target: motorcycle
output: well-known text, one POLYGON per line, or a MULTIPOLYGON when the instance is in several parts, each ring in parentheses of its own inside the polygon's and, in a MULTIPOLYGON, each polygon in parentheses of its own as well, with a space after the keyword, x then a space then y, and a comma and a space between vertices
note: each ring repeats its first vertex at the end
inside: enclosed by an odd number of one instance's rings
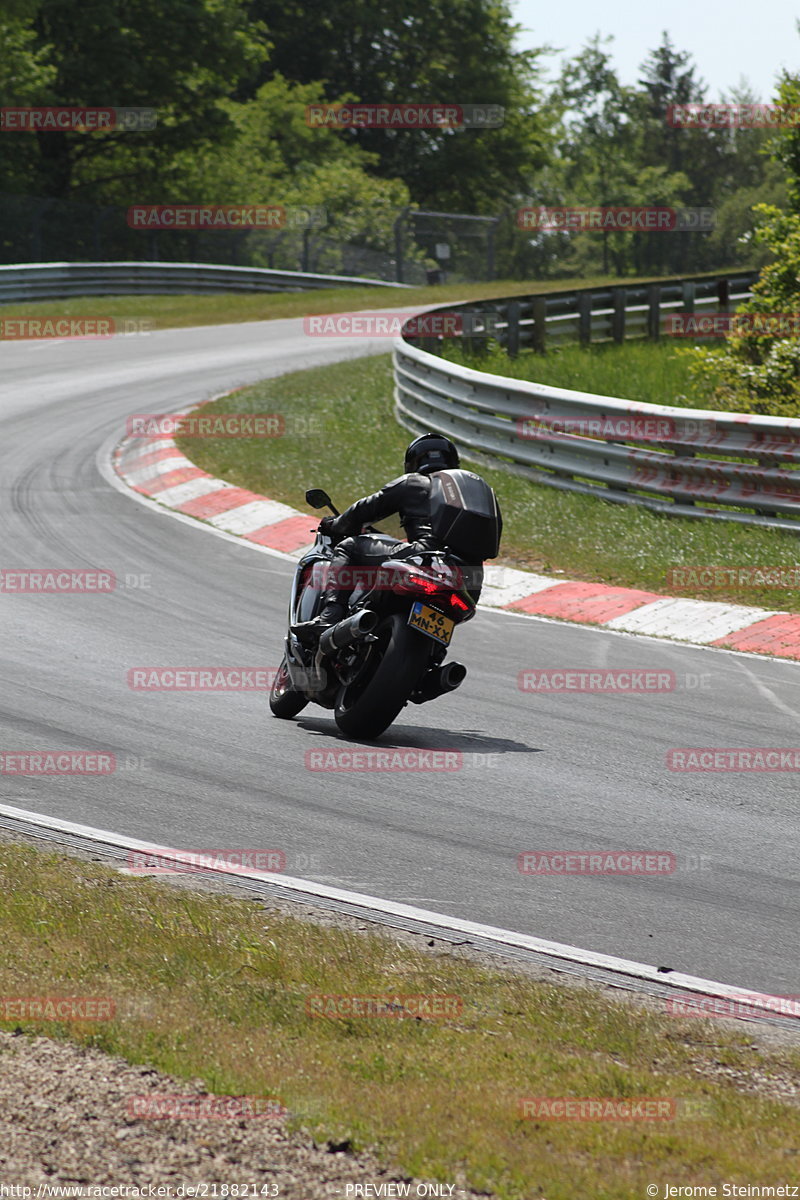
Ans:
MULTIPOLYGON (((375 739, 389 727, 407 703, 424 704, 458 688, 467 676, 466 666, 445 659, 455 628, 474 617, 477 602, 467 585, 482 577, 482 568, 469 567, 450 550, 425 550, 408 557, 391 557, 391 551, 407 545, 369 526, 364 531, 385 542, 389 557, 377 567, 353 569, 347 616, 323 634, 316 648, 304 647, 290 629, 292 625, 314 618, 320 610, 334 545, 330 536, 318 528, 314 544, 298 564, 292 588, 284 655, 275 677, 270 696, 270 709, 277 718, 293 719, 311 702, 332 710, 340 731, 354 738, 375 739)), ((330 508, 335 516, 339 515, 326 491, 311 488, 305 498, 312 509, 330 508)))

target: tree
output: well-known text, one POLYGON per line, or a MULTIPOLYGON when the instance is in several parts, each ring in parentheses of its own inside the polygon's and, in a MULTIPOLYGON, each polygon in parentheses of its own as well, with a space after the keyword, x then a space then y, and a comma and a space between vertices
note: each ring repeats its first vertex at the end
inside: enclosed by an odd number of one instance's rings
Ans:
POLYGON ((7 137, 0 190, 12 190, 19 180, 21 163, 28 174, 28 192, 62 199, 83 193, 105 203, 140 199, 145 192, 158 195, 173 159, 180 151, 196 151, 222 140, 232 130, 220 102, 238 82, 251 79, 267 52, 264 28, 248 22, 242 0, 193 0, 165 4, 158 0, 138 0, 134 6, 119 0, 86 0, 77 8, 72 0, 41 0, 35 5, 18 0, 15 23, 17 68, 12 65, 12 80, 19 79, 15 103, 85 107, 144 107, 157 109, 158 125, 154 131, 127 133, 82 133, 50 132, 7 137))
POLYGON ((641 96, 639 106, 642 122, 642 155, 649 163, 663 163, 669 171, 687 171, 708 157, 709 140, 704 130, 690 131, 668 124, 669 106, 704 102, 705 84, 696 75, 689 52, 679 52, 673 47, 669 34, 665 31, 660 45, 648 55, 641 67, 642 76, 639 81, 641 96))
MULTIPOLYGON (((381 179, 370 173, 375 159, 353 143, 322 137, 305 122, 306 107, 322 100, 321 88, 317 84, 299 85, 277 76, 260 88, 253 99, 244 103, 226 102, 223 107, 234 132, 231 138, 198 154, 184 150, 173 162, 172 194, 183 202, 252 203, 279 205, 292 212, 300 209, 325 210, 310 237, 314 261, 311 269, 336 272, 342 269, 342 243, 388 254, 394 250, 393 224, 399 210, 411 203, 409 193, 402 181, 381 179)), ((249 260, 258 265, 296 268, 303 231, 290 220, 288 229, 275 233, 252 233, 247 236, 249 260)))
MULTIPOLYGON (((731 335, 722 347, 690 350, 694 373, 702 380, 716 382, 715 400, 720 407, 779 416, 800 416, 800 328, 786 336, 731 335)), ((753 289, 753 299, 741 307, 740 312, 753 315, 753 320, 764 314, 788 314, 794 317, 800 312, 800 128, 789 123, 760 146, 769 150, 786 175, 788 211, 773 204, 758 204, 753 207, 756 225, 752 240, 769 257, 753 289)), ((800 77, 783 73, 778 86, 777 102, 790 109, 800 104, 800 77)), ((784 186, 784 179, 773 174, 769 178, 776 189, 784 186)))
MULTIPOLYGON (((689 181, 683 172, 671 171, 660 160, 650 161, 643 153, 641 115, 643 95, 620 83, 607 48, 612 38, 592 37, 582 51, 565 65, 551 97, 561 113, 562 134, 558 144, 563 176, 562 186, 569 203, 591 207, 642 206, 682 205, 689 181)), ((634 270, 662 270, 668 246, 663 233, 620 233, 606 231, 577 233, 572 244, 573 267, 581 273, 609 272, 613 268, 619 276, 634 270), (598 245, 602 253, 602 264, 599 260, 598 245)))
POLYGON ((363 102, 454 103, 485 103, 505 108, 505 122, 501 128, 458 132, 450 129, 429 130, 319 129, 316 136, 354 144, 376 156, 374 172, 384 178, 401 178, 419 206, 491 214, 528 188, 532 175, 546 162, 548 138, 538 106, 537 77, 540 51, 516 51, 513 44, 519 28, 512 23, 506 0, 339 0, 313 6, 301 0, 252 0, 251 13, 268 27, 273 44, 269 62, 261 68, 264 79, 277 73, 302 84, 321 82, 327 100, 355 99, 363 102))

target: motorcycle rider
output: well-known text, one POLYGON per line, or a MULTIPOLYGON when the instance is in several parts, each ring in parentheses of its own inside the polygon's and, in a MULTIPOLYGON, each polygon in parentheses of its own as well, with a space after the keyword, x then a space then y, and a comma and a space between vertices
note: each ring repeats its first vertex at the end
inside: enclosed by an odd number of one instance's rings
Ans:
MULTIPOLYGON (((370 566, 376 568, 389 558, 406 559, 423 551, 440 550, 444 547, 433 535, 430 522, 431 473, 460 467, 459 453, 453 443, 442 435, 430 432, 413 439, 405 453, 404 466, 405 474, 386 484, 382 489, 356 502, 337 517, 324 517, 319 526, 336 543, 321 611, 315 619, 292 625, 292 631, 303 645, 314 646, 323 633, 345 617, 351 587, 337 587, 337 579, 346 578, 348 566, 370 566), (361 534, 362 526, 390 517, 399 513, 401 523, 408 539, 405 543, 381 534, 361 534)), ((479 597, 483 579, 482 565, 469 566, 469 591, 475 600, 479 597)))

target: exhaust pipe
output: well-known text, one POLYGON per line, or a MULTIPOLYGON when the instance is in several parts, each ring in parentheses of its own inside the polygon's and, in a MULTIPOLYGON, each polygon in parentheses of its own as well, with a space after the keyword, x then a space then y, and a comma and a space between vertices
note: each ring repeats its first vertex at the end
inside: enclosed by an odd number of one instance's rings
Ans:
POLYGON ((342 649, 372 632, 378 623, 378 615, 370 610, 364 609, 341 621, 324 633, 320 639, 319 647, 323 654, 330 654, 337 649, 342 649))
POLYGON ((466 678, 467 669, 464 665, 457 662, 451 661, 427 673, 420 686, 410 699, 415 703, 420 704, 434 699, 448 692, 456 690, 466 678))

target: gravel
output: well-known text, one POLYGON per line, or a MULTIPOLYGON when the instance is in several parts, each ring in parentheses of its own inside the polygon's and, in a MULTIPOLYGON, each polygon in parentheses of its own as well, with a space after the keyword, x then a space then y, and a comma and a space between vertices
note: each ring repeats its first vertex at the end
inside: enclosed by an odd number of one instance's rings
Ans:
MULTIPOLYGON (((353 1154, 347 1146, 317 1146, 308 1135, 288 1131, 284 1117, 150 1119, 129 1115, 129 1101, 144 1096, 209 1097, 201 1085, 176 1080, 145 1066, 135 1066, 99 1051, 20 1033, 0 1033, 0 1184, 33 1187, 33 1198, 38 1185, 73 1185, 72 1196, 100 1196, 99 1185, 142 1189, 150 1185, 169 1185, 162 1197, 186 1196, 188 1185, 252 1185, 237 1196, 275 1196, 285 1200, 315 1200, 319 1198, 424 1196, 476 1200, 478 1194, 460 1187, 457 1180, 437 1184, 389 1172, 371 1154, 353 1154)), ((194 1194, 218 1198, 223 1192, 210 1186, 194 1194)), ((41 1200, 56 1193, 41 1189, 41 1200)), ((129 1190, 128 1197, 149 1193, 129 1190)))

